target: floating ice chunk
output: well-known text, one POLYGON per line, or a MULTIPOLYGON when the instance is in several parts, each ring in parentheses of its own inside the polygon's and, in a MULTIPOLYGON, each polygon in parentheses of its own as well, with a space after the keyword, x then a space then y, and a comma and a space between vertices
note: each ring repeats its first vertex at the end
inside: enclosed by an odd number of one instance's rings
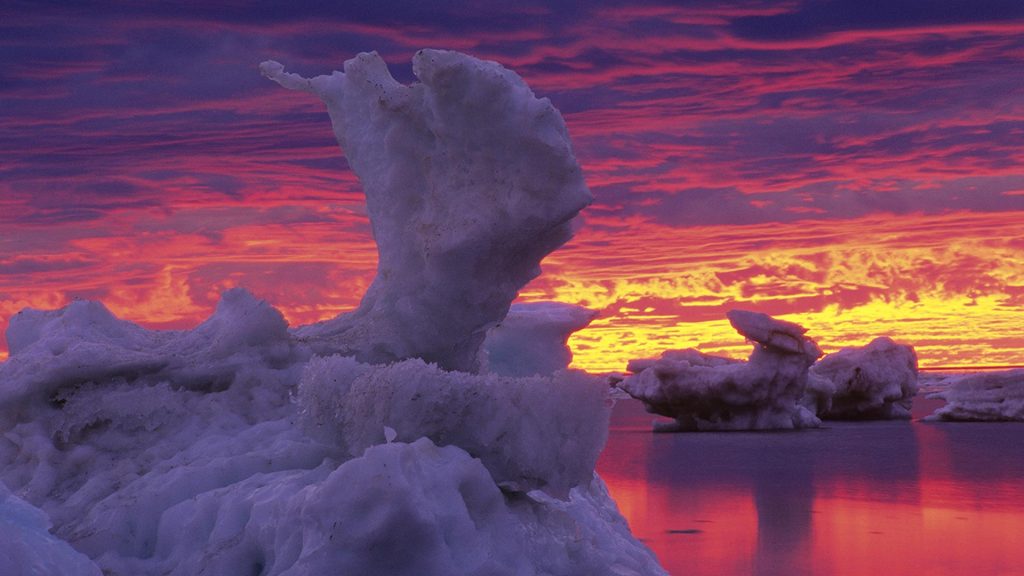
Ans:
POLYGON ((823 384, 809 386, 809 399, 804 403, 816 406, 818 416, 827 419, 909 419, 912 401, 917 392, 918 371, 916 354, 911 346, 897 343, 887 337, 879 337, 862 348, 846 348, 826 356, 810 368, 813 383, 824 379, 832 384, 831 394, 826 393, 827 385, 823 384))
POLYGON ((920 371, 918 377, 918 388, 919 394, 929 395, 936 392, 945 392, 958 381, 964 377, 973 376, 977 372, 938 372, 920 371))
POLYGON ((512 378, 445 371, 416 359, 385 366, 362 365, 347 356, 311 360, 300 385, 298 398, 310 428, 324 433, 323 439, 343 446, 356 456, 371 446, 385 442, 384 425, 394 428, 396 441, 411 442, 424 436, 441 445, 457 445, 482 461, 499 485, 510 490, 523 491, 542 489, 562 497, 573 487, 588 481, 606 438, 610 410, 606 402, 607 389, 599 379, 579 372, 563 372, 554 377, 512 378))
POLYGON ((4 576, 100 576, 101 570, 88 557, 77 551, 68 544, 49 533, 50 523, 46 513, 12 494, 4 484, 0 481, 0 567, 4 576))
POLYGON ((742 361, 730 358, 706 354, 695 349, 685 349, 681 350, 668 350, 663 352, 659 359, 636 359, 629 361, 627 369, 633 373, 639 373, 647 369, 666 362, 682 363, 693 366, 714 367, 741 364, 742 361))
POLYGON ((942 399, 948 403, 924 419, 928 420, 971 421, 1024 421, 1024 368, 1003 371, 985 372, 963 376, 956 379, 947 390, 931 394, 927 397, 942 399))
POLYGON ((566 342, 571 334, 587 326, 596 317, 597 312, 580 306, 555 302, 513 303, 508 314, 500 324, 490 330, 484 343, 487 371, 504 376, 521 376, 548 375, 568 367, 572 360, 572 353, 566 342))
POLYGON ((504 318, 518 290, 539 273, 540 259, 572 237, 571 219, 592 200, 572 151, 564 121, 548 99, 537 99, 519 76, 497 64, 450 51, 420 50, 413 59, 413 71, 421 82, 406 87, 393 79, 377 53, 362 53, 345 63, 344 71, 308 79, 284 72, 280 63, 264 62, 261 72, 284 87, 315 93, 326 102, 337 139, 365 190, 368 211, 379 254, 377 275, 356 311, 295 331, 321 354, 353 354, 363 362, 386 362, 417 357, 449 369, 477 372, 479 350, 487 331, 504 318))
POLYGON ((799 403, 807 384, 809 367, 822 354, 816 344, 804 336, 806 330, 799 325, 774 319, 764 314, 738 310, 728 312, 728 317, 734 328, 753 342, 754 349, 746 363, 710 356, 694 351, 668 351, 658 360, 630 361, 629 371, 634 372, 616 385, 644 403, 649 411, 676 419, 674 425, 662 428, 674 430, 748 430, 801 428, 819 426, 821 420, 799 403))

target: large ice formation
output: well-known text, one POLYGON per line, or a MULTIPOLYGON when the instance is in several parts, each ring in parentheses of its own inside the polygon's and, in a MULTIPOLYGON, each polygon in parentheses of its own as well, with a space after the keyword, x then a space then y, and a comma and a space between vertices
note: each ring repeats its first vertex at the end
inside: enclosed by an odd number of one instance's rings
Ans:
POLYGON ((917 392, 918 371, 916 354, 911 346, 897 343, 887 337, 878 337, 862 348, 846 348, 825 356, 810 368, 811 379, 805 404, 815 407, 818 416, 824 419, 909 419, 912 401, 917 392))
POLYGON ((816 344, 804 335, 806 330, 799 325, 775 319, 764 314, 734 309, 727 315, 732 326, 755 345, 747 363, 706 355, 694 350, 665 352, 658 360, 633 360, 627 368, 633 373, 616 385, 643 402, 649 411, 675 419, 674 425, 659 427, 664 430, 752 430, 801 428, 819 426, 821 421, 799 402, 805 393, 809 368, 822 353, 816 344))
POLYGON ((1024 368, 991 372, 982 372, 963 376, 955 379, 946 390, 931 394, 927 397, 946 400, 946 404, 925 419, 928 420, 975 421, 1024 421, 1024 368))
POLYGON ((488 330, 504 318, 518 290, 539 273, 540 259, 572 237, 571 220, 592 200, 572 151, 563 118, 547 99, 537 99, 519 76, 497 64, 450 51, 420 50, 413 59, 413 70, 421 83, 405 86, 393 79, 377 53, 363 53, 345 63, 344 71, 308 79, 286 72, 276 61, 261 64, 263 74, 285 87, 311 92, 326 102, 337 139, 364 188, 379 255, 377 275, 356 311, 298 331, 320 353, 341 352, 366 362, 385 362, 415 356, 449 369, 477 371, 480 347, 488 330))
POLYGON ((608 412, 604 386, 582 373, 524 379, 448 372, 414 359, 390 365, 367 365, 344 357, 312 358, 281 335, 278 312, 239 289, 227 293, 211 319, 190 332, 155 332, 115 319, 99 305, 79 303, 52 313, 26 312, 13 327, 28 338, 0 368, 0 388, 19 391, 0 413, 0 480, 32 505, 0 500, 0 529, 13 534, 5 550, 22 565, 21 542, 35 553, 53 548, 53 562, 79 562, 85 575, 90 564, 72 553, 69 544, 92 559, 104 573, 119 575, 380 574, 663 574, 650 552, 634 538, 592 468, 606 436, 608 412), (67 377, 87 358, 74 335, 86 333, 103 345, 93 351, 88 380, 67 377), (60 385, 37 379, 28 367, 46 367, 60 385), (119 361, 135 355, 161 361, 143 363, 119 361), (27 519, 9 527, 12 508, 27 519), (45 516, 53 520, 53 536, 47 538, 45 516))
POLYGON ((490 330, 484 343, 487 372, 508 376, 548 375, 568 367, 572 360, 572 353, 567 343, 571 334, 587 326, 596 317, 597 312, 581 306, 556 302, 513 303, 508 314, 501 323, 490 330))
POLYGON ((518 287, 533 275, 542 256, 569 237, 569 220, 588 199, 559 116, 546 101, 536 100, 519 78, 496 65, 449 52, 420 52, 415 67, 424 84, 402 88, 389 79, 378 57, 364 54, 346 64, 346 73, 306 80, 278 73, 277 80, 314 87, 328 102, 339 138, 364 183, 383 264, 359 311, 337 321, 290 332, 280 312, 241 289, 227 291, 210 319, 190 331, 152 331, 116 318, 99 303, 81 301, 56 311, 22 311, 7 328, 11 355, 0 371, 0 574, 216 575, 220 576, 356 574, 399 575, 664 574, 648 548, 634 539, 593 467, 607 432, 606 388, 592 377, 570 371, 524 379, 448 371, 437 366, 474 369, 484 331, 502 319, 518 287))

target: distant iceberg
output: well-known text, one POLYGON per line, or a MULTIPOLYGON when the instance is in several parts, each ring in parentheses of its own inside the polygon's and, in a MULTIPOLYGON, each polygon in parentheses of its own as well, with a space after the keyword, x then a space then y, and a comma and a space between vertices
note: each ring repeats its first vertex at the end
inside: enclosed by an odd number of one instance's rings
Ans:
POLYGON ((650 412, 675 419, 674 423, 656 425, 662 431, 695 430, 768 430, 818 427, 823 419, 909 419, 912 399, 917 392, 917 358, 912 347, 881 336, 864 347, 846 348, 823 357, 816 343, 805 336, 806 328, 757 313, 733 309, 727 315, 734 328, 755 346, 747 362, 705 354, 693 349, 665 351, 659 359, 632 360, 627 367, 633 375, 612 379, 615 385, 643 403, 650 412))
POLYGON ((1024 421, 1024 369, 976 373, 956 378, 946 390, 932 393, 927 397, 945 400, 946 404, 925 419, 935 421, 1024 421))
POLYGON ((800 403, 807 386, 809 368, 822 353, 816 344, 805 336, 806 329, 798 325, 773 318, 764 314, 732 309, 727 317, 735 329, 754 345, 748 361, 742 362, 703 354, 695 350, 666 352, 659 360, 632 360, 627 368, 633 373, 615 385, 645 404, 648 411, 675 419, 674 423, 658 426, 663 431, 688 430, 766 430, 804 428, 820 426, 820 419, 800 403))
POLYGON ((887 337, 879 337, 863 347, 849 347, 825 356, 810 368, 811 384, 808 394, 808 404, 816 408, 817 415, 825 419, 910 419, 913 399, 918 390, 918 373, 916 353, 911 346, 897 343, 887 337))

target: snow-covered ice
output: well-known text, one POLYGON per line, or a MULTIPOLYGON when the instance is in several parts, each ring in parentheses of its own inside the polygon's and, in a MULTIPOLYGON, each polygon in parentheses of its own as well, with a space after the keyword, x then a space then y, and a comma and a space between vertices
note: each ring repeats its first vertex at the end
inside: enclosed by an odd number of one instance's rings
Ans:
POLYGON ((609 413, 607 393, 600 379, 580 372, 565 372, 553 377, 505 377, 445 371, 416 359, 383 366, 362 365, 349 357, 335 357, 311 360, 300 383, 298 401, 314 433, 326 433, 325 441, 344 447, 352 455, 361 454, 367 447, 385 442, 384 427, 392 428, 398 441, 410 442, 425 436, 440 445, 455 444, 480 459, 500 486, 522 492, 539 489, 564 497, 572 487, 588 482, 606 438, 609 413))
POLYGON ((61 309, 50 311, 24 310, 12 318, 7 332, 11 358, 0 366, 0 421, 57 399, 53 396, 86 384, 145 378, 175 387, 211 391, 228 389, 235 380, 246 377, 248 371, 263 368, 285 372, 299 360, 309 358, 309 353, 289 335, 286 322, 280 312, 241 289, 225 291, 212 317, 192 331, 152 331, 115 317, 100 302, 76 301, 61 309))
POLYGON ((0 564, 4 576, 101 576, 100 569, 86 556, 49 533, 50 523, 46 513, 14 495, 0 481, 0 564))
POLYGON ((447 369, 476 372, 480 347, 488 330, 504 318, 519 289, 540 273, 540 259, 572 237, 571 221, 592 199, 572 150, 563 118, 547 99, 537 99, 521 77, 497 64, 450 51, 420 50, 413 59, 413 71, 421 82, 406 86, 393 79, 377 53, 363 53, 345 63, 344 71, 308 79, 284 71, 283 65, 270 61, 261 64, 262 74, 288 88, 311 92, 326 102, 337 139, 364 188, 379 255, 377 274, 356 312, 301 329, 298 333, 321 354, 342 352, 371 363, 418 357, 447 369))
MULTIPOLYGON (((369 212, 382 257, 378 277, 357 312, 323 324, 290 330, 279 311, 240 288, 225 292, 212 317, 191 331, 153 331, 116 318, 98 302, 75 302, 57 311, 22 311, 8 328, 11 357, 0 365, 0 557, 24 572, 52 560, 48 574, 172 575, 473 574, 665 574, 649 550, 634 538, 593 467, 607 435, 607 388, 593 377, 569 371, 525 378, 475 373, 485 332, 502 320, 520 286, 538 272, 539 259, 570 237, 570 220, 589 199, 560 117, 547 100, 537 100, 517 76, 492 63, 449 52, 422 51, 414 63, 423 84, 398 87, 375 55, 361 55, 346 64, 346 72, 305 81, 266 64, 263 70, 287 85, 310 88, 326 99, 341 144, 368 191, 369 212)), ((561 361, 567 322, 543 362, 561 361)))
POLYGON ((825 356, 810 368, 811 382, 805 404, 815 408, 819 417, 826 419, 909 419, 912 401, 918 390, 918 371, 916 354, 911 346, 897 343, 887 337, 878 337, 863 347, 846 348, 825 356))
POLYGON ((821 421, 799 402, 805 393, 808 377, 808 369, 822 353, 816 344, 804 335, 806 330, 801 326, 750 311, 732 310, 727 315, 733 327, 755 345, 748 361, 744 362, 706 355, 694 350, 665 352, 659 360, 633 360, 628 367, 632 373, 616 385, 644 403, 648 411, 675 419, 672 425, 658 427, 664 430, 752 430, 801 428, 819 426, 821 421))
POLYGON ((572 353, 567 343, 569 336, 587 326, 596 317, 597 312, 581 306, 556 302, 514 303, 503 321, 489 331, 484 343, 485 365, 488 372, 508 376, 548 375, 568 367, 572 360, 572 353))
POLYGON ((1001 371, 985 372, 961 376, 954 379, 946 390, 932 393, 927 397, 946 400, 946 404, 925 419, 936 421, 1024 421, 1024 369, 1014 369, 1001 371))
POLYGON ((305 359, 301 346, 270 346, 250 328, 278 315, 270 306, 239 290, 224 295, 243 309, 222 302, 213 318, 188 332, 152 332, 100 314, 79 316, 77 323, 50 322, 0 367, 3 386, 25 391, 14 410, 5 410, 0 445, 0 480, 53 520, 53 539, 30 540, 46 532, 21 530, 19 538, 45 546, 74 546, 109 574, 270 574, 313 575, 331 572, 387 574, 662 574, 650 552, 634 538, 592 468, 607 434, 608 405, 604 385, 584 373, 560 373, 553 377, 514 378, 445 371, 416 359, 387 365, 368 365, 343 357, 305 359), (95 330, 92 321, 125 329, 115 347, 97 353, 116 359, 123 349, 160 359, 160 369, 140 373, 134 363, 116 363, 99 378, 65 380, 61 386, 27 386, 24 366, 42 366, 44 358, 55 375, 71 374, 83 355, 54 353, 50 343, 67 342, 67 334, 95 330), (234 376, 226 379, 224 365, 233 366, 234 376), (204 349, 206 356, 185 354, 204 349))

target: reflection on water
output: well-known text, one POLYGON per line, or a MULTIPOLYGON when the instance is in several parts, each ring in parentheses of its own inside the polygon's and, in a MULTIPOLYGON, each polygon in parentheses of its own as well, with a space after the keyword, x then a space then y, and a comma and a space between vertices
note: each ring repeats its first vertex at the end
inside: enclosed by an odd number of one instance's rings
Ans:
POLYGON ((827 423, 824 429, 795 432, 651 434, 651 418, 637 401, 627 400, 616 404, 609 441, 597 467, 637 537, 648 543, 671 574, 902 575, 919 574, 1024 575, 1024 423, 970 424, 905 422, 827 423))

